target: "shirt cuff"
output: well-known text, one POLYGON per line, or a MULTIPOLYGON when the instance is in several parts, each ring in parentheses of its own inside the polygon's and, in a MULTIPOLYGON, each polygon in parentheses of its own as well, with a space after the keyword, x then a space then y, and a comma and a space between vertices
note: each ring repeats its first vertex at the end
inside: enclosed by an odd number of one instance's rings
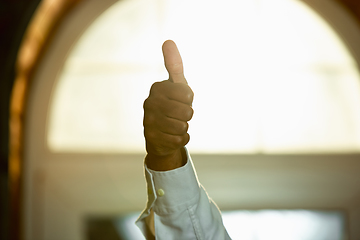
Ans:
POLYGON ((145 173, 148 189, 148 209, 152 207, 155 213, 159 215, 166 214, 182 210, 184 206, 188 206, 189 203, 197 201, 200 193, 200 185, 190 156, 186 148, 185 148, 187 156, 187 163, 183 166, 174 170, 164 171, 155 171, 150 169, 145 165, 145 173))

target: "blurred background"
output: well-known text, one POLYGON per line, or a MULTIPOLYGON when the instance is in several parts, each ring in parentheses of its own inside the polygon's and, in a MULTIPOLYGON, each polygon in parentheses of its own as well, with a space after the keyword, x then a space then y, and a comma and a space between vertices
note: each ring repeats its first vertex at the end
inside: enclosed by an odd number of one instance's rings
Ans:
POLYGON ((1 2, 1 101, 1 239, 32 239, 36 240, 77 239, 141 239, 133 224, 146 202, 146 189, 143 173, 144 145, 142 121, 142 105, 153 82, 167 79, 160 45, 169 38, 176 42, 183 58, 185 75, 195 94, 193 106, 195 113, 189 128, 191 140, 187 147, 192 156, 200 181, 224 213, 224 222, 233 239, 360 240, 360 77, 359 73, 360 51, 360 3, 348 0, 227 0, 223 1, 187 0, 76 0, 44 0, 1 2))

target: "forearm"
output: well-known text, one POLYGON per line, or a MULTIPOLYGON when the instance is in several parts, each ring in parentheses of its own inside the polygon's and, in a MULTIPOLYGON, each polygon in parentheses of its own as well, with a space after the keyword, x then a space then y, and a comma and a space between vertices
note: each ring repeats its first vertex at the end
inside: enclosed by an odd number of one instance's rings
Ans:
POLYGON ((185 153, 188 158, 184 166, 170 171, 156 171, 150 170, 145 164, 145 173, 148 190, 148 201, 146 209, 144 210, 137 223, 145 235, 150 229, 157 239, 165 239, 169 240, 174 239, 203 239, 226 240, 230 239, 223 225, 221 215, 219 210, 198 181, 194 167, 190 157, 184 148, 185 153))

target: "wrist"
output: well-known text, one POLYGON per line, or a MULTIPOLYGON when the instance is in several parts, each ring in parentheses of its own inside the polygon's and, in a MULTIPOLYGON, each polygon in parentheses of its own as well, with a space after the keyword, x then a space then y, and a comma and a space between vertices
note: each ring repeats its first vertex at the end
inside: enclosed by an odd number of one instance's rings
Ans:
POLYGON ((159 171, 167 171, 175 169, 181 167, 185 165, 187 161, 187 155, 184 147, 182 148, 177 150, 173 153, 169 155, 163 156, 156 155, 149 153, 147 155, 145 159, 145 162, 148 168, 152 170, 159 171))

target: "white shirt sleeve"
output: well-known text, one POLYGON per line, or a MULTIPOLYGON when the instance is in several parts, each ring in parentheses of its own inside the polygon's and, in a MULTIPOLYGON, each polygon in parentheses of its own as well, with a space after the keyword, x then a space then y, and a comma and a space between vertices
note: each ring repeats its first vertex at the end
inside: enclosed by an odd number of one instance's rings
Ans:
POLYGON ((208 195, 197 179, 196 173, 191 158, 187 152, 188 161, 183 167, 168 171, 155 171, 148 169, 145 164, 145 175, 148 191, 148 199, 146 207, 139 217, 136 223, 145 236, 149 239, 154 236, 158 240, 193 240, 228 240, 230 238, 222 222, 220 211, 216 205, 208 195))

